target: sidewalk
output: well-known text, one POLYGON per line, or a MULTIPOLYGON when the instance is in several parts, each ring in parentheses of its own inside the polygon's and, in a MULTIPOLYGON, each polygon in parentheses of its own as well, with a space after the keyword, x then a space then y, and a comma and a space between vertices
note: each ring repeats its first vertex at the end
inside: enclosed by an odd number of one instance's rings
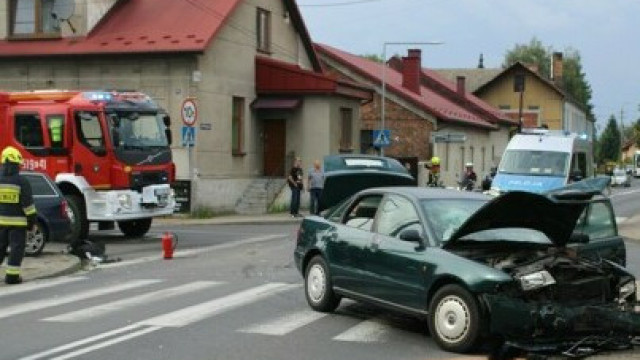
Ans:
POLYGON ((198 219, 191 218, 181 215, 176 215, 169 217, 159 218, 153 219, 152 227, 162 227, 178 225, 183 225, 187 226, 192 225, 240 225, 263 224, 297 224, 301 222, 303 218, 292 218, 290 214, 286 213, 276 213, 274 214, 246 215, 223 215, 210 218, 198 219))
MULTIPOLYGON (((75 272, 81 268, 81 261, 77 256, 66 254, 64 251, 67 245, 60 243, 48 243, 45 248, 44 252, 38 257, 25 257, 21 269, 21 275, 24 282, 32 281, 38 279, 48 278, 70 274, 75 272)), ((4 283, 3 276, 0 280, 0 287, 9 286, 4 283)), ((5 266, 0 266, 0 274, 4 274, 5 266)))

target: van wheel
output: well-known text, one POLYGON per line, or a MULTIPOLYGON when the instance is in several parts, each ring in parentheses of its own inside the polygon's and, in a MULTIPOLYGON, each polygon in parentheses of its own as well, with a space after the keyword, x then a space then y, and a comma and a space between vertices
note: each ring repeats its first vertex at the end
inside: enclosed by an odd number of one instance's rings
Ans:
POLYGON ((85 239, 88 237, 89 227, 89 223, 86 216, 86 211, 83 198, 77 195, 66 195, 65 197, 69 206, 70 211, 67 213, 70 218, 71 226, 71 232, 69 240, 72 243, 77 240, 85 239))
POLYGON ((152 222, 152 218, 146 218, 142 219, 139 219, 123 221, 118 221, 118 226, 123 233, 127 237, 140 237, 145 235, 149 230, 152 222))

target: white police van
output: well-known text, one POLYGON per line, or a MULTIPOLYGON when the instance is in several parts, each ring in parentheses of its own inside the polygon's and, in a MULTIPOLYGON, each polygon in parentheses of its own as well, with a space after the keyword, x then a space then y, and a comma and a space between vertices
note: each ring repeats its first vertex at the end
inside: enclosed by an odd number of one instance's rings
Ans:
POLYGON ((516 190, 540 193, 555 189, 560 188, 571 182, 594 176, 592 145, 587 136, 563 131, 540 129, 523 129, 522 133, 515 135, 510 141, 503 155, 496 175, 491 185, 491 193, 496 194, 516 190))

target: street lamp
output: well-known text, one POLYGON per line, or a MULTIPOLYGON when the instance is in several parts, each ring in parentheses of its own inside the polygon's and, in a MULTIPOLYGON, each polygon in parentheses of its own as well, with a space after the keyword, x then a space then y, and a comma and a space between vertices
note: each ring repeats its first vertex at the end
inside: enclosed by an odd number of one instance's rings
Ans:
MULTIPOLYGON (((381 96, 382 100, 381 113, 381 131, 384 131, 385 127, 385 114, 386 92, 386 54, 386 50, 387 46, 392 45, 440 45, 444 43, 440 41, 432 41, 428 42, 383 42, 382 63, 382 92, 381 96)), ((384 156, 384 147, 380 147, 381 155, 384 156)))

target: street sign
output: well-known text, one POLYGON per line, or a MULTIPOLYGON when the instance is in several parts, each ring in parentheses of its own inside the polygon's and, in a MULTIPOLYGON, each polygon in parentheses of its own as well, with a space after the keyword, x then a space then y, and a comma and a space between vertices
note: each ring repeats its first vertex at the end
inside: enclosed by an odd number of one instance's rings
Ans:
POLYGON ((373 130, 373 140, 374 138, 373 145, 376 147, 387 147, 391 145, 390 139, 391 133, 390 135, 390 130, 386 129, 382 130, 373 130))
POLYGON ((196 128, 191 126, 183 126, 182 129, 182 146, 185 147, 193 147, 195 144, 195 140, 196 128))
POLYGON ((463 133, 432 133, 431 136, 431 142, 436 143, 461 143, 466 141, 466 135, 463 133))
POLYGON ((191 127, 196 123, 197 119, 197 107, 194 99, 188 98, 183 101, 181 110, 181 114, 184 125, 191 127))

